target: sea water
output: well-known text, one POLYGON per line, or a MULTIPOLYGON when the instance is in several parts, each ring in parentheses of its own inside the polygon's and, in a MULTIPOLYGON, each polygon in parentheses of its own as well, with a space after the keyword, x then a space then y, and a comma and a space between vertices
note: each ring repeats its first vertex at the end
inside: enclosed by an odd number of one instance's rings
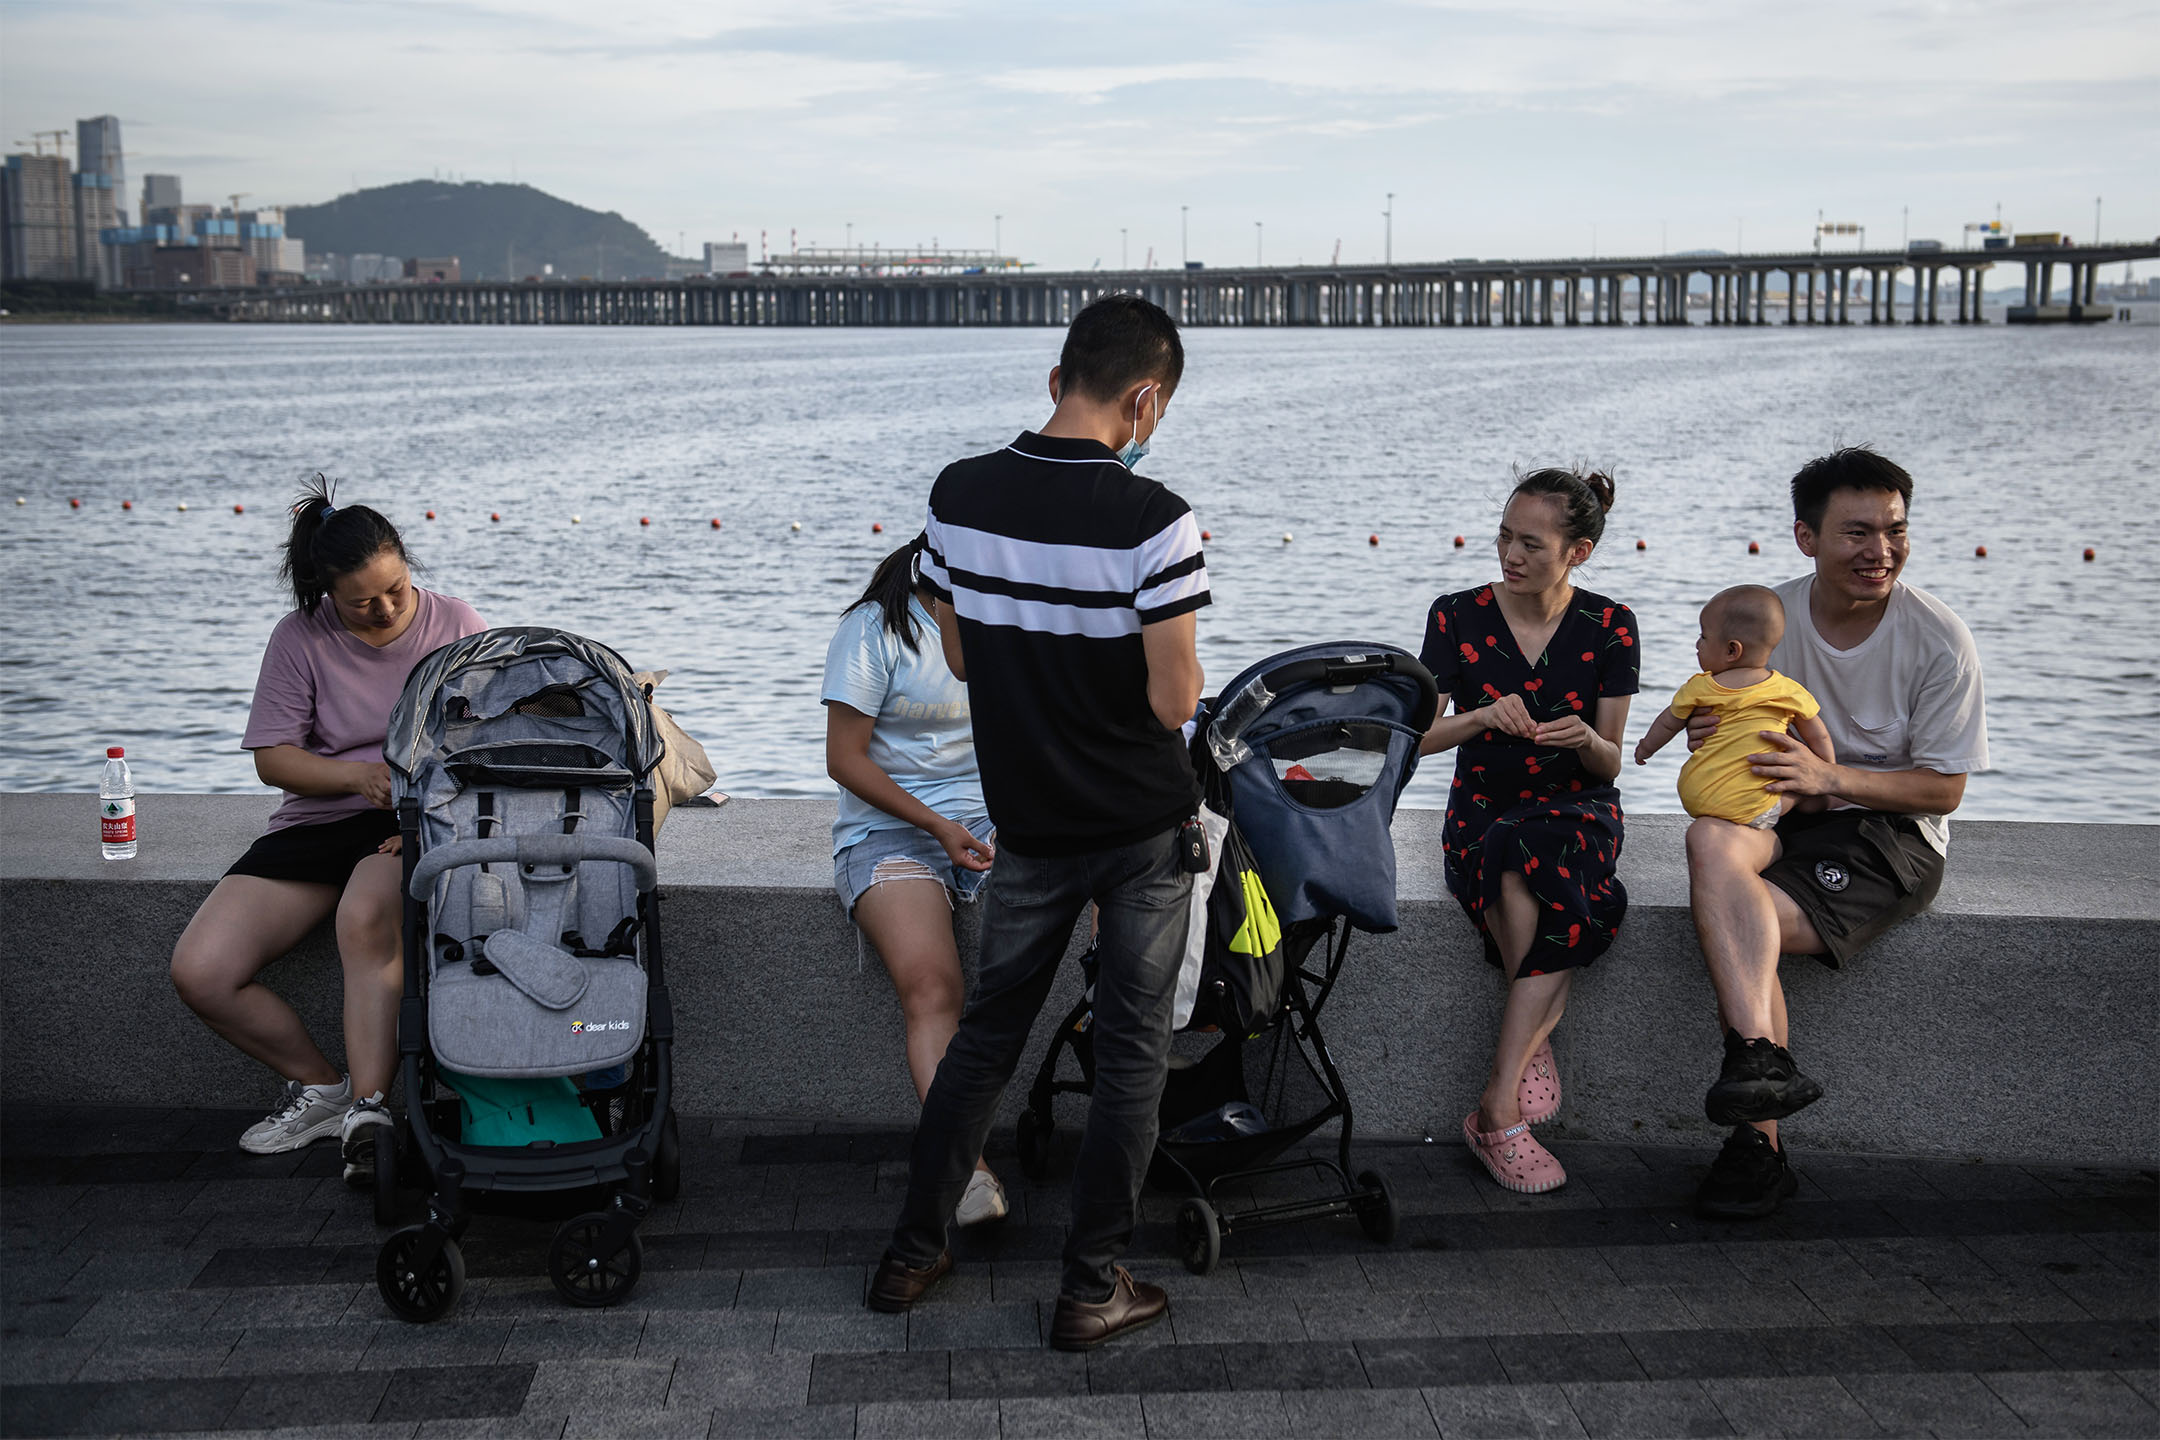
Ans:
MULTIPOLYGON (((638 667, 673 671, 658 696, 707 747, 725 789, 746 796, 827 796, 819 681, 827 638, 880 556, 920 528, 927 488, 947 460, 997 447, 1045 417, 1056 330, 732 330, 81 325, 0 327, 0 612, 0 789, 79 789, 83 734, 123 741, 149 789, 259 790, 239 741, 264 640, 291 602, 276 580, 285 504, 314 471, 336 477, 340 502, 373 504, 404 529, 423 584, 469 599, 491 623, 559 625, 607 641, 638 667)), ((1216 683, 1274 650, 1333 637, 1418 645, 1429 599, 1494 577, 1493 533, 1513 468, 1588 460, 1618 473, 1618 506, 1581 583, 1635 607, 1645 664, 1629 744, 1691 670, 1697 607, 1719 587, 1798 574, 1786 485, 1796 465, 1838 443, 1873 442, 1916 476, 1910 580, 1950 603, 1972 627, 1984 662, 1994 771, 1972 781, 1962 815, 1987 818, 2152 821, 2146 746, 2160 713, 2148 613, 2160 574, 2160 330, 1768 327, 1759 329, 1191 330, 1186 374, 1142 469, 1188 498, 1206 529, 1214 605, 1200 616, 1200 655, 1216 683)), ((1631 810, 1677 811, 1678 745, 1620 779, 1631 810)), ((1442 806, 1450 767, 1443 758, 1418 775, 1405 803, 1442 806)))

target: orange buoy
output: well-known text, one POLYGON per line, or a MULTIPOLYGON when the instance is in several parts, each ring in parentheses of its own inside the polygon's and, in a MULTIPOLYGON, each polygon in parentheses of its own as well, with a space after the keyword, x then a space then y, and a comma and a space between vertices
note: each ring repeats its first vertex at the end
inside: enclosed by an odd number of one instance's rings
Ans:
POLYGON ((2083 552, 2083 559, 2089 562, 2095 559, 2096 553, 2093 548, 2087 547, 2083 552))
POLYGON ((871 529, 873 534, 882 534, 884 528, 880 522, 873 522, 871 529))
POLYGON ((121 507, 124 511, 132 511, 132 500, 123 500, 121 507))
POLYGON ((501 516, 499 512, 491 512, 491 522, 498 522, 501 520, 501 516))
POLYGON ((234 514, 244 514, 244 504, 236 503, 233 507, 234 514))
POLYGON ((1453 544, 1454 548, 1463 548, 1465 545, 1465 538, 1461 535, 1456 535, 1453 539, 1453 544))
POLYGON ((1368 545, 1376 547, 1380 542, 1380 537, 1375 533, 1368 536, 1368 545))
POLYGON ((1646 542, 1639 538, 1636 543, 1635 548, 1639 551, 1644 551, 1647 549, 1646 542))
POLYGON ((77 509, 81 508, 81 501, 77 498, 71 498, 68 503, 72 509, 77 509))
POLYGON ((717 518, 710 519, 710 528, 714 530, 718 530, 722 528, 722 522, 717 518))
POLYGON ((1987 558, 1987 548, 1984 544, 1976 546, 1975 553, 1976 558, 1987 558))
POLYGON ((436 512, 432 509, 425 512, 425 518, 430 521, 436 520, 436 512))
POLYGON ((640 526, 649 526, 651 522, 648 516, 640 516, 640 526))
POLYGON ((1752 540, 1748 543, 1747 552, 1752 555, 1760 553, 1760 546, 1758 542, 1752 540))
POLYGON ((1212 532, 1204 529, 1201 533, 1201 539, 1205 542, 1212 540, 1212 532))

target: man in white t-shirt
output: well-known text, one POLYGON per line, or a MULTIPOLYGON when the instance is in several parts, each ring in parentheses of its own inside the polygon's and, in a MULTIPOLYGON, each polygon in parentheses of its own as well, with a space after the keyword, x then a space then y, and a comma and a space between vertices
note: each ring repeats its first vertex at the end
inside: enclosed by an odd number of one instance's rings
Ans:
MULTIPOLYGON (((1692 827, 1688 839, 1693 916, 1726 1031, 1723 1073, 1705 1098, 1706 1115, 1733 1130, 1698 1194, 1698 1212, 1713 1218, 1757 1218, 1773 1212, 1798 1186, 1777 1136, 1777 1121, 1821 1097, 1822 1087, 1799 1070, 1788 1051, 1787 1011, 1777 969, 1781 954, 1807 954, 1836 969, 1887 930, 1929 906, 1940 886, 1948 841, 1947 817, 1963 799, 1967 775, 1988 768, 1981 667, 1969 630, 1946 604, 1898 579, 1910 552, 1907 521, 1913 481, 1904 469, 1865 447, 1846 447, 1808 463, 1792 479, 1796 542, 1815 570, 1777 587, 1787 625, 1770 665, 1814 694, 1835 747, 1835 762, 1824 761, 1791 735, 1766 731, 1753 767, 1771 793, 1801 797, 1777 827, 1776 857, 1763 869, 1717 827, 1692 827)), ((1700 709, 1688 728, 1697 745, 1717 724, 1700 709)))

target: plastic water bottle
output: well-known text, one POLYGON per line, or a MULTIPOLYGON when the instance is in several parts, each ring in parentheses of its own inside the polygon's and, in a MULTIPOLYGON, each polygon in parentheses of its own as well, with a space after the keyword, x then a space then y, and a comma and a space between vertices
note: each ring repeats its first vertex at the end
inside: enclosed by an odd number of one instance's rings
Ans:
POLYGON ((100 821, 103 858, 110 861, 134 858, 137 852, 134 789, 130 770, 121 746, 111 746, 106 750, 107 758, 100 781, 100 821))

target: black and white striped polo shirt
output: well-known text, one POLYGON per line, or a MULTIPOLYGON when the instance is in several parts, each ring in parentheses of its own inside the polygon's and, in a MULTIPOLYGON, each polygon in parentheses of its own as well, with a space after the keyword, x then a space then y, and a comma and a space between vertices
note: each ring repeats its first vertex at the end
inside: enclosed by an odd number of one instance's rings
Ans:
POLYGON ((922 578, 958 615, 984 796, 1001 844, 1026 855, 1065 855, 1115 847, 1159 835, 1192 813, 1198 791, 1183 741, 1150 710, 1141 627, 1196 610, 1210 601, 1199 529, 1186 502, 1161 485, 1128 472, 1101 442, 1025 433, 1001 451, 956 462, 942 471, 931 493, 922 578))

